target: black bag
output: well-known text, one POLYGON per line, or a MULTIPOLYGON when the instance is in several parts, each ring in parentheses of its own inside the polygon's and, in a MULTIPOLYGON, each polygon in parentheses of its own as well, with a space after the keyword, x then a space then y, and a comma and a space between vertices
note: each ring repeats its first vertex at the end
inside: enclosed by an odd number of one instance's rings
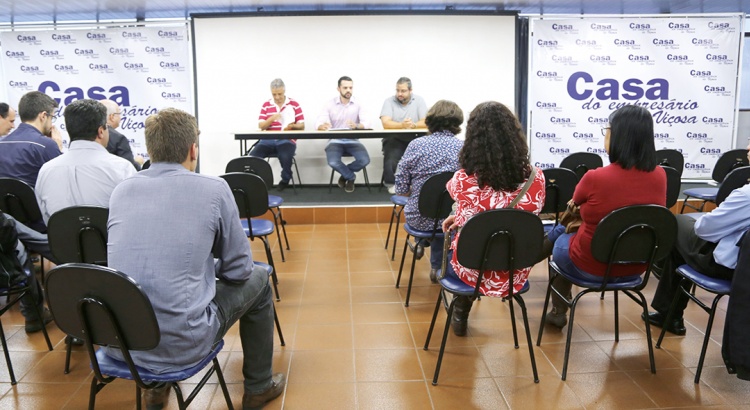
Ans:
POLYGON ((26 274, 18 258, 16 249, 18 241, 15 223, 12 219, 8 219, 3 212, 0 211, 0 288, 7 288, 23 282, 27 279, 26 274))

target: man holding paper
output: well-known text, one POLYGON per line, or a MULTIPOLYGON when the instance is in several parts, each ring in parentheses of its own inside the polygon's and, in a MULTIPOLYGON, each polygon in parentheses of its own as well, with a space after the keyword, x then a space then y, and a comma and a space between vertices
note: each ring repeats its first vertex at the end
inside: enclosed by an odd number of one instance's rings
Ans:
MULTIPOLYGON (((353 81, 349 76, 343 76, 338 81, 338 90, 340 95, 327 102, 323 111, 317 120, 316 127, 319 131, 354 129, 365 129, 369 128, 362 106, 352 97, 353 81)), ((330 139, 325 149, 328 165, 341 174, 337 185, 348 193, 354 192, 355 174, 369 164, 370 160, 369 154, 363 144, 357 139, 343 138, 345 139, 330 139), (344 164, 341 158, 345 155, 353 156, 355 160, 349 164, 344 164)))
MULTIPOLYGON (((285 96, 285 83, 278 78, 272 81, 270 85, 273 98, 265 102, 260 111, 258 127, 262 130, 273 131, 283 131, 304 130, 304 116, 300 105, 294 100, 285 96)), ((263 139, 256 144, 247 155, 264 158, 271 156, 277 156, 282 168, 280 181, 277 188, 282 191, 287 187, 292 176, 291 166, 296 150, 296 139, 279 139, 271 140, 263 139)))

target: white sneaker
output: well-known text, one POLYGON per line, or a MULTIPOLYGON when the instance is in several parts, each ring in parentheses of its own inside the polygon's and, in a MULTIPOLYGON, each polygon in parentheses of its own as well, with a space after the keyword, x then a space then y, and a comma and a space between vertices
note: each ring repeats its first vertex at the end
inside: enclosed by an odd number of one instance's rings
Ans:
POLYGON ((389 194, 395 195, 396 193, 395 185, 393 186, 389 186, 388 189, 389 194))

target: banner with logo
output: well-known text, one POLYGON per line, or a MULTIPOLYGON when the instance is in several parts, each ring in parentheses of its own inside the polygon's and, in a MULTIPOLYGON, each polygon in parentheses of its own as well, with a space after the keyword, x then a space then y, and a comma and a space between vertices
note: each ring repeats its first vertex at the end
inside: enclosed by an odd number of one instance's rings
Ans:
POLYGON ((12 31, 0 33, 4 56, 2 62, 10 105, 16 108, 21 97, 29 91, 41 91, 57 100, 61 107, 55 112, 56 124, 63 135, 65 148, 68 140, 62 115, 65 106, 76 100, 85 98, 113 100, 121 106, 122 119, 118 130, 128 138, 134 155, 147 156, 144 138, 144 121, 150 115, 165 107, 174 107, 192 113, 194 109, 189 56, 190 52, 187 26, 170 27, 138 27, 83 30, 12 31))
POLYGON ((645 17, 627 16, 622 18, 589 16, 567 19, 532 18, 531 22, 528 112, 531 161, 542 168, 559 166, 562 159, 571 153, 584 151, 600 154, 608 164, 601 127, 607 127, 609 113, 627 104, 643 106, 650 111, 654 119, 656 149, 676 149, 683 153, 685 160, 684 178, 710 178, 714 164, 722 153, 734 147, 739 62, 743 22, 741 15, 662 17, 645 17))

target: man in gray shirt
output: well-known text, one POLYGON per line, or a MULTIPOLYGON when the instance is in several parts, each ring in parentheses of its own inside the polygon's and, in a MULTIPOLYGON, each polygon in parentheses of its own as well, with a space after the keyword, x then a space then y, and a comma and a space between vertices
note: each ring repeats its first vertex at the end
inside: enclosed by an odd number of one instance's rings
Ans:
MULTIPOLYGON (((380 118, 384 129, 403 129, 426 128, 425 121, 427 110, 424 100, 419 96, 412 94, 412 84, 410 78, 402 77, 397 80, 396 89, 396 95, 386 99, 381 110, 380 118)), ((395 174, 397 166, 407 147, 414 137, 400 136, 393 136, 382 139, 382 146, 384 158, 383 171, 383 183, 388 187, 391 194, 395 194, 395 174)))
MULTIPOLYGON (((185 369, 194 366, 222 339, 232 325, 238 321, 244 357, 242 370, 244 378, 243 408, 256 408, 280 395, 285 387, 285 374, 272 374, 273 334, 274 323, 272 295, 267 272, 253 264, 248 240, 241 225, 233 194, 225 181, 219 178, 195 173, 198 155, 198 131, 195 117, 185 112, 170 107, 148 117, 144 126, 147 150, 152 162, 151 167, 120 183, 112 193, 108 226, 108 265, 130 276, 143 287, 154 308, 161 331, 161 342, 154 350, 131 352, 136 364, 156 373, 185 369)), ((165 403, 169 390, 158 391, 146 390, 145 397, 148 408, 158 408, 165 403)), ((118 359, 119 352, 108 348, 107 354, 118 359)))

